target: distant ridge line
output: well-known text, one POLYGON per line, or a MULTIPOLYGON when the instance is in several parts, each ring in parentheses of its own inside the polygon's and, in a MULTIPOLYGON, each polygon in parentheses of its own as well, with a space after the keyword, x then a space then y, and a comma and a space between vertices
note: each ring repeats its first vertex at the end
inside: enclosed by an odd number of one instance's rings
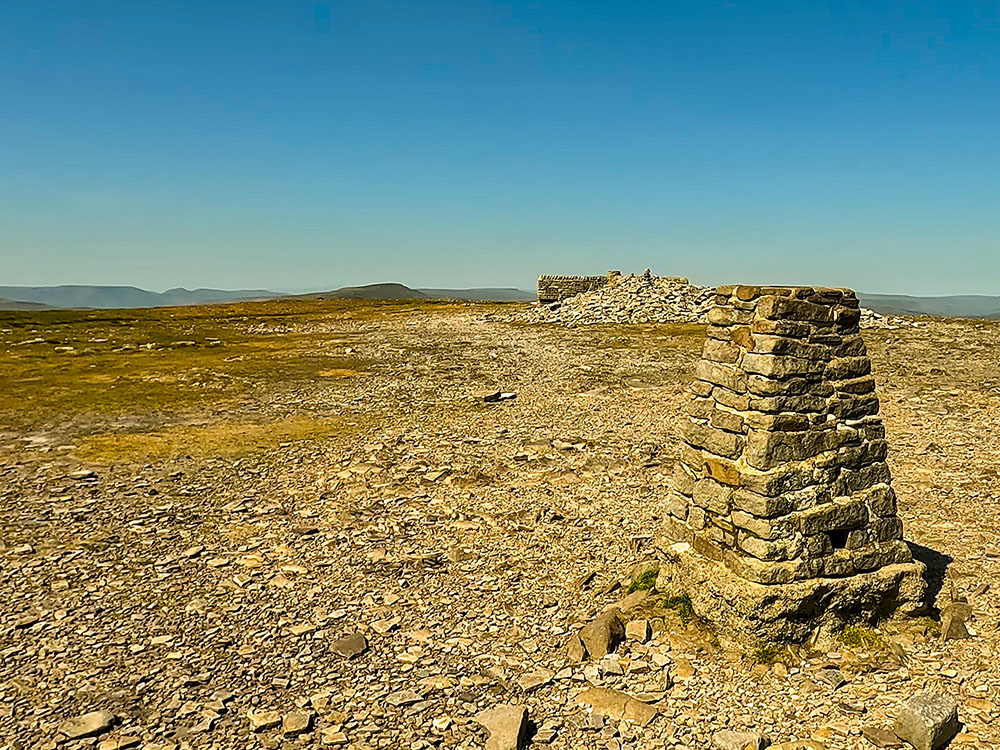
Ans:
POLYGON ((178 287, 161 292, 154 292, 132 286, 71 285, 43 286, 0 286, 0 310, 82 309, 124 309, 211 304, 278 299, 448 299, 487 301, 534 301, 534 294, 515 288, 415 289, 399 283, 378 283, 303 294, 289 294, 261 289, 239 290, 224 290, 204 288, 190 289, 178 287))
MULTIPOLYGON (((131 286, 70 285, 44 286, 0 286, 0 310, 91 309, 115 309, 212 304, 285 298, 292 299, 350 299, 393 300, 446 299, 476 301, 533 301, 537 297, 534 293, 515 288, 495 287, 455 289, 439 288, 412 288, 404 284, 392 282, 344 287, 334 290, 291 295, 263 289, 225 290, 206 288, 189 289, 178 287, 161 292, 154 292, 131 286)), ((930 297, 890 294, 857 293, 862 306, 884 315, 922 316, 1000 320, 1000 296, 980 295, 953 295, 930 297)))

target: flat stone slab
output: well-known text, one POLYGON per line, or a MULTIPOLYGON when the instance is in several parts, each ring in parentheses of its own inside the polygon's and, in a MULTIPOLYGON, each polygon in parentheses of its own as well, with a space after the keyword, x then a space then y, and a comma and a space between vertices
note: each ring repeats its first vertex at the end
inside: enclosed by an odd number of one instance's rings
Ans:
POLYGON ((654 719, 657 714, 657 709, 640 701, 625 693, 607 688, 598 687, 585 690, 577 696, 577 702, 582 705, 591 707, 594 712, 606 717, 617 720, 622 720, 644 726, 654 719))
POLYGON ((71 740, 94 736, 102 733, 110 729, 116 717, 112 712, 105 710, 98 710, 65 720, 59 726, 59 732, 71 740))
POLYGON ((525 745, 527 737, 528 715, 527 707, 522 705, 501 705, 485 710, 476 715, 475 720, 489 732, 489 736, 486 746, 486 750, 520 750, 525 745))

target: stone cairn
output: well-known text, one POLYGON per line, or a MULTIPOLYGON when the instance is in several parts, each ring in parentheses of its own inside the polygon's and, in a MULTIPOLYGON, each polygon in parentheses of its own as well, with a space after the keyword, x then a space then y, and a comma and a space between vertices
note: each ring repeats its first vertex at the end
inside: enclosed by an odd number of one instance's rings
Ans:
MULTIPOLYGON (((600 324, 632 324, 704 322, 715 298, 715 289, 690 283, 688 278, 657 276, 648 269, 642 274, 625 274, 612 270, 601 276, 542 275, 538 277, 537 286, 538 303, 500 319, 520 322, 562 324, 570 327, 600 324)), ((861 308, 861 328, 898 328, 906 326, 922 326, 926 323, 896 316, 885 316, 861 308)))
POLYGON ((619 324, 667 323, 678 322, 702 322, 715 297, 715 289, 690 284, 687 278, 655 276, 648 269, 642 274, 622 274, 612 271, 605 277, 539 277, 538 288, 539 303, 520 315, 526 322, 543 323, 558 323, 571 326, 614 323, 619 324), (579 285, 596 279, 601 281, 585 291, 575 292, 579 285))
POLYGON ((915 614, 920 608, 924 593, 923 570, 904 542, 886 457, 887 448, 871 366, 859 329, 858 299, 851 290, 796 287, 720 286, 708 316, 708 338, 696 370, 684 428, 682 451, 667 504, 664 547, 666 559, 657 588, 690 596, 696 612, 719 627, 720 637, 743 643, 799 642, 856 622, 871 623, 896 613, 915 614))

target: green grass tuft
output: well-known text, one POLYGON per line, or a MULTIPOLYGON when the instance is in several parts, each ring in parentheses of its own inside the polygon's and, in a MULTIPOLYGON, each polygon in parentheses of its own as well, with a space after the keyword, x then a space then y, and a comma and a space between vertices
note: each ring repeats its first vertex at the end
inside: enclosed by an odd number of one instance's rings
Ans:
POLYGON ((627 593, 631 593, 642 590, 649 590, 653 588, 658 574, 658 570, 649 570, 644 572, 631 582, 627 588, 627 593))
POLYGON ((664 598, 662 602, 662 607, 676 612, 684 625, 690 623, 695 617, 695 612, 690 597, 686 595, 674 596, 664 598))
POLYGON ((751 652, 750 656, 753 661, 758 664, 762 664, 771 665, 776 661, 783 651, 783 647, 778 644, 771 643, 762 646, 751 652))
POLYGON ((928 636, 935 638, 939 637, 941 634, 941 629, 940 622, 929 616, 925 616, 917 619, 916 622, 924 627, 928 636))
POLYGON ((837 640, 841 645, 853 648, 877 648, 882 646, 883 640, 880 634, 874 630, 870 628, 858 625, 853 625, 845 628, 839 635, 837 640))

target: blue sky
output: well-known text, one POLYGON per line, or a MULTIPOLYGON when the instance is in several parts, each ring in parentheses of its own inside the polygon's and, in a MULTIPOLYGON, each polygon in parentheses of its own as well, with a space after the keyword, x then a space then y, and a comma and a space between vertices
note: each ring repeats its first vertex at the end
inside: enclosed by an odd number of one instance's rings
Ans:
POLYGON ((761 282, 845 285, 866 291, 931 294, 1000 292, 1000 2, 708 1, 445 2, 250 0, 34 0, 0 4, 0 247, 4 284, 107 283, 162 289, 176 285, 310 289, 391 280, 418 286, 531 286, 537 273, 653 270, 703 283, 761 282))

